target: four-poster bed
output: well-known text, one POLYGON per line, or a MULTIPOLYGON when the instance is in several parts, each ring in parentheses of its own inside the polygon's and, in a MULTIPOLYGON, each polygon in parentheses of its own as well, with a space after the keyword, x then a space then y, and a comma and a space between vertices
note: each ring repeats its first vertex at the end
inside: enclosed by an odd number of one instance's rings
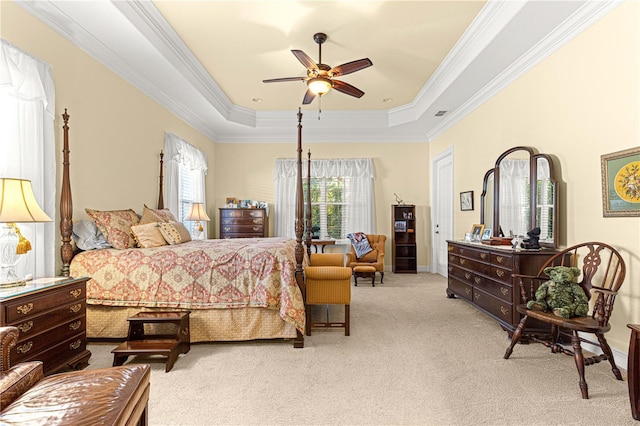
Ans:
MULTIPOLYGON (((305 310, 304 256, 303 235, 305 225, 302 182, 302 113, 298 111, 297 165, 298 169, 295 239, 271 238, 192 241, 150 248, 112 248, 75 252, 71 242, 73 227, 73 209, 69 168, 69 116, 65 108, 63 131, 63 174, 60 205, 61 255, 62 263, 61 274, 65 276, 87 276, 91 278, 87 284, 87 337, 97 339, 127 337, 127 318, 143 310, 187 309, 191 311, 191 342, 285 338, 294 340, 294 347, 300 348, 304 346, 305 310)), ((163 156, 161 152, 158 209, 163 209, 163 156)))

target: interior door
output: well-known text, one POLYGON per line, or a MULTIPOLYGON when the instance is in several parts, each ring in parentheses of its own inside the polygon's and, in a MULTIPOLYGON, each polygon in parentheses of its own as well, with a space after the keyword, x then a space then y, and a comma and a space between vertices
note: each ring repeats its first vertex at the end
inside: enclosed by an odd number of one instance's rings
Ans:
POLYGON ((453 239, 453 208, 454 204, 453 185, 453 151, 452 148, 435 157, 432 161, 432 186, 431 190, 432 212, 432 251, 431 268, 432 272, 447 277, 448 273, 447 268, 447 240, 453 239))

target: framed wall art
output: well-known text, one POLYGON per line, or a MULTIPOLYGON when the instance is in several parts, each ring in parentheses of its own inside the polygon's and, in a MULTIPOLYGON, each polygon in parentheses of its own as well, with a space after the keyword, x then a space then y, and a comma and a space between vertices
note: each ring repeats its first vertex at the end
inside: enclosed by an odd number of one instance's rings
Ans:
POLYGON ((625 150, 603 155, 601 157, 602 195, 604 217, 619 217, 640 216, 640 148, 633 148, 625 150))
POLYGON ((460 195, 460 207, 462 211, 470 211, 474 209, 473 200, 474 202, 473 195, 473 191, 467 191, 465 192, 461 192, 460 195))

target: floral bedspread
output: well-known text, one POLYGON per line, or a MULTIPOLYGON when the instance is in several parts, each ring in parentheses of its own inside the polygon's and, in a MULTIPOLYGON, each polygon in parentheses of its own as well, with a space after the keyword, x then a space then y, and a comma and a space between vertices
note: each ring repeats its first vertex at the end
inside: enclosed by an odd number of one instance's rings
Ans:
POLYGON ((103 249, 82 252, 75 256, 70 267, 70 274, 75 277, 86 276, 91 277, 87 284, 87 303, 110 306, 154 307, 202 309, 259 307, 278 310, 281 318, 295 326, 299 331, 304 332, 305 318, 303 298, 295 278, 295 240, 283 238, 198 240, 176 245, 144 249, 138 248, 121 250, 103 249))

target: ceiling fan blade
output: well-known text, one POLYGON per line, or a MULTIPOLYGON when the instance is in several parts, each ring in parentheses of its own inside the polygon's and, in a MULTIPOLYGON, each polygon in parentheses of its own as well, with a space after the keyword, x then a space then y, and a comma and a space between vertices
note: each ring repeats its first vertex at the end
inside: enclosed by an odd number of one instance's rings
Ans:
POLYGON ((364 94, 364 92, 357 88, 347 83, 337 80, 332 80, 332 87, 336 90, 351 96, 358 98, 362 97, 364 94))
POLYGON ((302 64, 308 69, 318 69, 317 65, 306 53, 301 50, 291 50, 291 51, 302 64))
POLYGON ((302 104, 305 105, 310 104, 314 99, 316 95, 310 90, 307 90, 303 99, 303 100, 302 104))
POLYGON ((330 70, 328 74, 335 76, 339 76, 349 74, 363 69, 373 65, 372 61, 367 58, 361 59, 346 63, 335 67, 330 70))
POLYGON ((293 81, 303 81, 307 79, 304 77, 288 77, 286 78, 280 78, 263 80, 263 83, 282 82, 293 81))

